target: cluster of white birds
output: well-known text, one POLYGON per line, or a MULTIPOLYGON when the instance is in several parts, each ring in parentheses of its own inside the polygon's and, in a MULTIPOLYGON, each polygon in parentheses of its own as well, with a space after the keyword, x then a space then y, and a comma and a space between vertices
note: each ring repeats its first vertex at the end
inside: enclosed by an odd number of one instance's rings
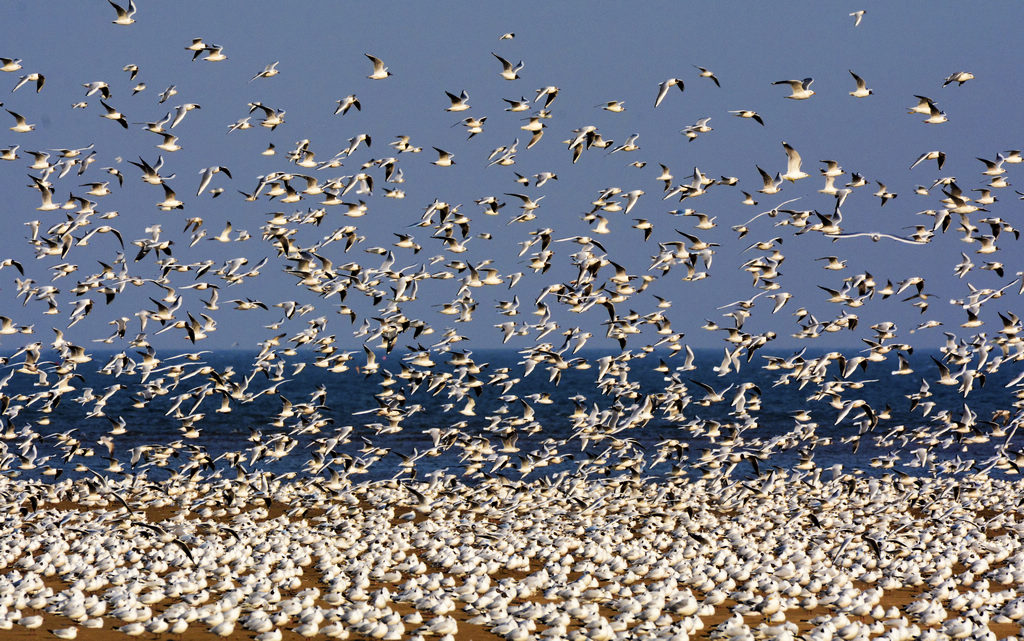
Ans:
MULTIPOLYGON (((155 119, 120 112, 125 93, 146 95, 145 68, 127 61, 123 81, 82 79, 83 99, 71 108, 92 110, 160 150, 127 162, 103 133, 89 146, 42 149, 33 143, 51 79, 14 57, 0 59, 0 72, 13 73, 10 143, 0 151, 5 185, 13 192, 27 170, 37 208, 6 211, 9 229, 27 228, 26 246, 1 257, 0 492, 7 506, 0 543, 0 629, 47 627, 58 639, 114 628, 127 635, 167 635, 198 629, 223 637, 425 638, 584 639, 995 639, 1020 632, 1024 603, 1018 481, 1024 453, 1014 438, 1024 416, 1024 328, 1014 306, 1024 290, 1024 273, 1013 268, 1019 231, 993 211, 1022 152, 1002 149, 972 178, 940 177, 914 191, 929 204, 910 234, 868 230, 843 218, 869 179, 823 159, 822 189, 777 202, 779 193, 810 176, 796 147, 780 139, 787 165, 748 190, 737 177, 710 178, 698 166, 677 181, 667 159, 622 161, 631 185, 585 195, 584 226, 564 235, 542 202, 575 171, 643 156, 637 132, 619 143, 555 110, 563 90, 551 84, 502 102, 522 136, 490 150, 474 147, 498 118, 477 114, 466 89, 444 91, 467 140, 426 140, 394 131, 382 158, 369 155, 380 133, 358 133, 325 161, 323 142, 304 138, 282 152, 267 138, 259 154, 276 169, 252 178, 227 161, 188 169, 174 159, 190 140, 174 131, 188 119, 222 117, 196 102, 161 107, 180 91, 172 84, 148 103, 155 119), (879 277, 865 271, 817 286, 814 300, 785 289, 782 254, 827 241, 837 254, 821 257, 826 274, 843 276, 861 238, 890 245, 917 261, 946 262, 945 235, 964 242, 947 269, 970 289, 948 302, 964 314, 964 336, 925 316, 941 296, 921 276, 879 277), (383 222, 373 214, 418 192, 404 181, 431 166, 453 173, 463 164, 508 176, 508 191, 470 195, 478 209, 435 196, 409 220, 383 222), (716 310, 670 300, 715 275, 725 245, 738 246, 753 294, 716 310), (238 448, 213 457, 202 442, 209 415, 244 410, 276 394, 281 402, 238 448), (375 405, 351 411, 369 422, 336 426, 328 385, 305 390, 288 384, 308 368, 365 381, 375 405), (258 330, 250 371, 214 367, 205 356, 231 323, 258 330), (808 404, 785 425, 766 425, 756 376, 769 371, 773 385, 805 389, 808 404), (870 465, 897 471, 873 475, 848 465, 818 466, 815 448, 868 442, 887 451, 870 465), (773 350, 781 310, 792 311, 791 338, 810 347, 820 337, 849 334, 867 346, 856 351, 773 350), (898 422, 869 395, 892 378, 917 374, 921 385, 907 399, 914 423, 898 422), (722 335, 721 360, 704 372, 679 326, 703 315, 702 331, 722 335), (517 173, 551 128, 565 132, 564 167, 517 173), (737 209, 771 197, 773 205, 751 217, 697 211, 704 195, 733 189, 737 209), (1006 378, 1006 403, 981 414, 967 398, 997 374, 1006 378), (179 439, 147 443, 138 425, 149 415, 174 420, 179 439), (493 367, 472 351, 500 343, 520 348, 518 367, 493 367), (909 331, 893 321, 859 323, 869 309, 885 306, 922 315, 909 331), (207 225, 214 201, 237 220, 263 216, 259 231, 207 225), (594 394, 558 398, 558 384, 581 371, 592 377, 594 394), (411 435, 410 419, 430 403, 452 420, 411 435), (103 206, 104 197, 141 191, 131 219, 103 206), (567 428, 541 424, 535 405, 565 404, 567 428), (636 435, 655 423, 678 429, 650 452, 636 435), (937 349, 926 371, 912 363, 912 335, 937 349), (627 234, 646 253, 617 256, 605 248, 627 234), (457 468, 416 472, 439 455, 454 456, 457 468), (638 370, 659 372, 662 386, 646 390, 636 381, 638 370), (489 344, 463 335, 459 322, 478 330, 484 316, 489 344), (296 287, 294 299, 275 300, 281 277, 296 287), (522 393, 537 377, 547 377, 548 392, 522 393), (931 385, 958 393, 947 408, 931 385), (430 163, 417 161, 421 142, 437 154, 430 163), (76 424, 59 420, 73 400, 76 424), (789 469, 773 465, 782 455, 799 461, 789 469), (269 468, 294 461, 286 474, 269 468)), ((322 113, 342 120, 373 111, 377 83, 402 83, 383 58, 364 53, 365 81, 322 113)), ((288 106, 251 100, 246 115, 222 125, 232 137, 287 132, 288 106)), ((515 54, 481 51, 499 77, 518 86, 526 65, 515 54)), ((231 64, 223 46, 183 37, 185 60, 231 64)), ((689 98, 685 78, 672 77, 651 88, 655 110, 689 98)), ((291 72, 278 61, 237 73, 255 86, 291 72)), ((934 99, 919 95, 909 111, 936 125, 949 120, 934 99)), ((811 77, 780 81, 793 101, 818 100, 811 77)), ((910 169, 943 165, 957 150, 916 152, 910 169)), ((694 64, 693 79, 716 91, 730 78, 694 64)), ((969 92, 974 74, 959 70, 934 85, 969 92)), ((115 8, 117 29, 144 19, 132 2, 115 8)), ((708 116, 680 130, 691 143, 713 132, 708 116)), ((875 92, 853 70, 852 98, 871 99, 875 92)), ((622 114, 628 101, 608 100, 593 110, 622 114)), ((878 207, 899 196, 876 179, 878 207)), ((757 110, 727 111, 771 129, 757 110)), ((516 35, 507 32, 495 44, 513 49, 516 35)))

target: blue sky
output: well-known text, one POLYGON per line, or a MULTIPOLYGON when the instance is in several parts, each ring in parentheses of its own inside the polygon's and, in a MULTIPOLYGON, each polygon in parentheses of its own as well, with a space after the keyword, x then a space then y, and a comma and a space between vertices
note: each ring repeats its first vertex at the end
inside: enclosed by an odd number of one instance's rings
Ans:
MULTIPOLYGON (((18 300, 13 268, 0 270, 0 313, 37 330, 32 340, 50 340, 50 327, 65 328, 75 301, 70 289, 118 251, 115 239, 102 233, 60 257, 35 258, 24 223, 38 219, 43 230, 66 217, 63 211, 38 211, 39 193, 26 187, 32 159, 25 151, 95 146, 96 160, 82 176, 51 177, 57 201, 85 192, 80 183, 111 179, 100 167, 118 167, 126 185, 96 200, 98 213, 117 211, 118 217, 90 223, 114 225, 129 244, 158 223, 179 262, 269 259, 259 278, 221 289, 218 327, 202 347, 249 346, 279 332, 265 327, 281 318, 280 300, 314 305, 316 311, 280 325, 291 334, 322 314, 341 345, 361 345, 351 331, 383 308, 355 291, 345 301, 359 316, 354 326, 337 314, 338 304, 301 289, 259 231, 272 213, 315 210, 321 196, 294 203, 243 200, 238 191, 252 192, 260 176, 279 171, 315 174, 320 181, 357 174, 368 160, 395 156, 406 182, 386 185, 381 168, 366 169, 375 178, 373 194, 346 194, 345 201, 366 200, 367 215, 350 219, 331 206, 319 227, 297 225, 295 239, 306 246, 347 224, 367 238, 346 253, 331 245, 331 260, 378 268, 382 258, 362 250, 378 245, 394 252, 393 270, 441 272, 449 260, 491 264, 503 275, 525 272, 515 290, 494 286, 472 289, 477 305, 472 323, 454 323, 438 306, 457 297, 460 278, 422 280, 416 300, 400 304, 405 315, 426 321, 438 336, 450 326, 480 346, 494 346, 501 336, 493 326, 506 320, 536 322, 533 301, 547 285, 577 277, 568 257, 579 245, 558 242, 548 273, 533 274, 518 248, 538 228, 551 227, 553 239, 590 235, 632 276, 649 275, 658 242, 683 240, 677 229, 717 244, 708 279, 683 283, 680 265, 616 307, 621 312, 655 313, 658 295, 674 302, 664 313, 693 347, 719 347, 725 334, 700 329, 707 319, 729 325, 719 307, 760 293, 742 263, 765 253, 745 248, 753 242, 782 237, 779 285, 794 298, 776 315, 762 294, 743 331, 778 333, 777 347, 859 345, 872 323, 891 319, 900 326, 900 339, 926 346, 943 343, 942 330, 962 335, 999 328, 996 312, 1019 309, 1016 293, 985 306, 982 330, 959 328, 967 315, 949 300, 1011 283, 1022 266, 1016 238, 1001 234, 997 254, 981 255, 954 228, 923 246, 802 234, 762 216, 743 240, 730 228, 793 197, 793 208, 831 212, 835 199, 821 194, 820 159, 835 159, 846 171, 839 186, 857 171, 870 181, 843 204, 843 229, 909 235, 908 226, 933 222, 917 212, 943 208, 938 186, 919 196, 913 188, 952 176, 966 193, 989 183, 979 160, 1024 145, 1019 107, 1024 90, 1016 56, 998 53, 1018 40, 1024 7, 1010 3, 975 8, 958 3, 715 3, 699 7, 673 3, 556 3, 399 5, 311 4, 285 11, 278 3, 139 3, 134 25, 119 26, 109 3, 97 2, 7 3, 2 57, 21 58, 22 70, 0 74, 0 100, 37 127, 27 134, 0 128, 0 149, 21 144, 18 161, 0 162, 8 234, 0 242, 3 256, 19 259, 30 278, 59 288, 60 314, 46 316, 46 302, 18 300), (861 328, 807 342, 790 336, 800 329, 791 313, 802 306, 824 322, 844 312, 818 286, 841 290, 844 279, 867 271, 882 285, 921 275, 932 298, 924 315, 901 297, 875 297, 856 309, 861 328), (413 227, 435 198, 457 206, 470 218, 471 238, 463 255, 449 253, 429 228, 413 227), (532 98, 549 84, 559 88, 542 141, 527 151, 523 114, 506 112, 504 99, 532 98), (715 185, 699 198, 661 200, 660 162, 683 184, 697 166, 710 177, 735 176, 738 186, 715 185), (603 189, 645 190, 632 212, 602 212, 612 233, 599 235, 582 217, 603 189), (129 161, 161 155, 184 210, 159 212, 162 188, 143 183, 129 161), (592 148, 574 165, 564 140, 586 125, 619 144, 636 132, 639 151, 614 153, 592 148), (773 174, 786 169, 783 140, 798 150, 809 178, 785 185, 778 195, 759 194, 758 165, 773 174), (319 161, 329 159, 362 132, 373 139, 334 168, 302 170, 284 156, 304 139, 319 161), (174 130, 182 150, 161 153, 158 136, 140 128, 184 103, 200 104, 174 130), (255 101, 286 112, 283 126, 226 133, 255 101), (98 95, 86 97, 83 83, 107 81, 114 105, 131 123, 127 130, 104 118, 98 95), (931 126, 907 112, 919 94, 932 98, 950 121, 931 126), (234 179, 216 175, 211 186, 226 189, 219 198, 195 194, 203 167, 227 166, 234 179), (194 61, 185 47, 196 37, 225 48, 223 62, 194 61), (509 224, 520 202, 506 192, 542 197, 535 221, 509 224), (814 77, 811 100, 787 100, 788 88, 773 81, 814 77), (519 139, 515 165, 488 167, 488 154, 519 139), (696 219, 667 213, 685 207, 717 217, 713 230, 695 229, 696 219), (245 242, 212 242, 228 221, 252 235, 245 242), (492 52, 524 65, 518 80, 505 81, 492 52), (184 220, 201 216, 208 236, 190 248, 184 220), (366 52, 384 59, 393 76, 371 81, 366 52), (507 203, 498 216, 486 216, 474 201, 490 194, 507 203), (451 114, 445 92, 468 92, 471 110, 451 114), (654 109, 658 83, 672 76, 685 82, 654 109), (543 186, 516 184, 513 172, 529 177, 546 170, 559 176, 543 186), (713 130, 690 142, 679 131, 708 116, 713 130), (41 93, 27 85, 11 93, 20 76, 34 71, 47 76, 41 93), (467 141, 460 119, 487 116, 484 132, 467 141), (363 109, 333 116, 336 100, 356 93, 363 109), (907 169, 921 153, 935 149, 948 154, 942 171, 931 160, 907 169), (386 144, 405 134, 424 152, 400 154, 386 144), (234 311, 226 300, 260 299, 270 310, 234 311), (864 78, 874 95, 855 100, 850 69, 864 78), (493 307, 518 295, 520 316, 504 318, 493 307), (396 233, 413 233, 422 252, 393 247, 396 233), (435 167, 432 146, 454 153, 454 167, 435 167), (952 274, 964 251, 978 266, 961 279, 952 274), (53 265, 76 264, 79 270, 51 283, 53 265), (656 227, 649 242, 631 224, 644 217, 656 227), (827 254, 848 260, 843 271, 822 270, 827 254), (739 109, 756 109, 766 126, 727 113, 739 109), (976 79, 943 87, 944 77, 969 70, 976 79), (899 195, 883 209, 875 180, 899 195), (250 81, 264 66, 277 61, 280 75, 250 81), (990 259, 1005 263, 1005 277, 979 267, 990 259), (714 70, 722 86, 699 76, 694 64, 714 70), (915 325, 931 318, 943 326, 910 334, 915 325), (622 100, 626 111, 612 114, 598 105, 622 100), (161 105, 156 96, 171 84, 179 91, 161 105), (384 198, 384 187, 405 190, 405 199, 384 198), (753 193, 759 205, 743 206, 740 189, 753 193), (134 82, 122 68, 129 63, 141 69, 134 82), (271 158, 260 154, 272 142, 279 152, 271 158), (860 26, 847 14, 866 9, 860 26)), ((147 281, 106 306, 98 293, 93 311, 67 333, 79 343, 109 335, 111 319, 131 317, 129 338, 140 328, 134 313, 167 291, 147 281)), ((600 305, 575 315, 548 298, 559 332, 574 326, 601 336, 608 315, 600 305)), ((170 274, 185 311, 204 312, 192 273, 170 274)), ((997 190, 989 214, 1013 222, 1020 207, 1012 187, 997 190)), ((160 275, 151 256, 136 263, 127 249, 128 269, 143 279, 160 275)), ((151 338, 156 345, 188 348, 180 330, 151 338)), ((1024 165, 1006 164, 1006 180, 1015 187, 1024 165)), ((658 340, 651 327, 645 327, 631 348, 658 340)), ((18 347, 23 336, 0 336, 4 351, 18 347)), ((509 342, 519 348, 535 343, 535 333, 509 342)), ((615 274, 610 266, 599 271, 598 284, 615 274)))

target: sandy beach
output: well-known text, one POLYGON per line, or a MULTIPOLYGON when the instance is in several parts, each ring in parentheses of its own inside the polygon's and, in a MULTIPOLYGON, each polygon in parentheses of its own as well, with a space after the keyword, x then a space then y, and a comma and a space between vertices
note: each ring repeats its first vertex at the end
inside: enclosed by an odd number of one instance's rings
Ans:
POLYGON ((317 638, 592 639, 631 638, 959 638, 1011 638, 1021 633, 1014 610, 1021 570, 1019 484, 974 477, 954 481, 845 478, 816 483, 780 476, 772 483, 652 483, 630 478, 556 486, 495 481, 476 488, 442 482, 406 486, 390 483, 324 491, 308 483, 282 484, 269 494, 246 497, 247 484, 183 483, 177 488, 141 484, 97 491, 81 483, 43 490, 22 487, 8 510, 3 538, 4 639, 46 639, 61 629, 76 628, 78 639, 109 639, 116 629, 146 638, 259 638, 257 621, 274 617, 282 639, 317 638), (74 613, 68 604, 75 599, 87 609, 106 604, 102 614, 74 613), (153 631, 179 620, 189 622, 184 632, 153 631))

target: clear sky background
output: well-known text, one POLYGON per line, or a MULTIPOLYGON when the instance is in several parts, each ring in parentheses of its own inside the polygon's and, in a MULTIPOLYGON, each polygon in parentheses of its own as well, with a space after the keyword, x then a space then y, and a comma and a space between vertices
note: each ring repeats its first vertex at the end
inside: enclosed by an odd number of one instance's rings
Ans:
MULTIPOLYGON (((934 222, 918 212, 943 208, 936 178, 953 176, 965 193, 988 184, 981 158, 1024 146, 1019 46, 1024 7, 1018 3, 973 5, 943 2, 623 3, 276 3, 138 2, 134 25, 121 26, 107 1, 6 2, 1 56, 22 59, 22 70, 0 74, 0 100, 37 127, 27 134, 8 131, 15 119, 0 112, 0 149, 20 145, 18 160, 0 162, 4 225, 0 253, 23 263, 27 277, 58 288, 59 315, 46 315, 47 303, 18 299, 13 267, 0 270, 0 314, 35 328, 35 336, 1 336, 0 347, 6 352, 28 341, 52 339, 49 327, 65 328, 74 305, 73 286, 117 254, 117 240, 100 233, 64 257, 36 258, 25 223, 39 219, 42 230, 67 218, 64 211, 36 211, 41 201, 29 178, 32 151, 93 146, 96 161, 81 175, 51 176, 57 201, 86 192, 85 182, 111 180, 101 167, 118 167, 126 183, 97 201, 91 227, 113 225, 129 244, 158 223, 178 262, 269 259, 258 278, 220 290, 220 311, 204 311, 192 272, 170 275, 185 311, 211 314, 219 326, 200 347, 250 346, 279 332, 300 332, 313 317, 324 316, 341 346, 361 345, 352 329, 381 310, 354 290, 344 302, 359 315, 354 326, 329 303, 300 288, 260 232, 272 213, 316 210, 322 195, 286 205, 266 197, 247 203, 237 192, 255 190, 259 176, 282 171, 314 174, 321 182, 358 173, 367 161, 395 156, 406 182, 387 185, 382 168, 371 167, 373 194, 346 194, 345 201, 366 200, 367 215, 350 219, 335 205, 319 227, 297 226, 295 241, 306 246, 346 224, 367 239, 343 254, 341 242, 325 250, 333 262, 378 267, 383 258, 363 250, 379 245, 394 251, 394 270, 416 271, 437 255, 444 260, 425 268, 435 275, 453 258, 476 265, 489 258, 502 275, 525 272, 513 291, 501 285, 473 289, 478 308, 468 324, 440 314, 438 305, 456 298, 460 279, 421 281, 417 300, 400 304, 403 312, 434 327, 434 339, 451 326, 479 347, 497 346, 501 335, 493 326, 506 320, 535 323, 533 299, 549 284, 574 279, 573 243, 554 243, 551 271, 534 274, 518 247, 537 228, 551 227, 554 238, 592 235, 630 275, 658 275, 647 291, 617 305, 619 313, 658 311, 655 293, 674 303, 664 313, 692 347, 720 347, 724 334, 700 329, 707 318, 728 326, 719 307, 760 293, 742 264, 766 252, 744 249, 753 242, 782 237, 781 290, 795 297, 774 316, 766 295, 757 300, 744 332, 778 332, 777 348, 858 346, 873 322, 895 320, 902 340, 929 347, 944 343, 943 330, 963 335, 1000 328, 996 312, 1021 310, 1016 285, 983 308, 983 328, 960 329, 967 315, 949 300, 1009 284, 1022 268, 1018 240, 1004 232, 996 254, 978 255, 955 226, 923 247, 857 238, 835 241, 760 217, 743 240, 730 228, 793 197, 795 208, 832 212, 834 198, 821 194, 820 159, 836 159, 845 170, 840 187, 857 171, 868 179, 843 205, 843 229, 909 235, 909 226, 934 222), (844 310, 862 318, 860 328, 807 342, 790 336, 800 330, 792 313, 802 306, 824 323, 845 311, 817 286, 841 290, 844 279, 868 271, 880 285, 923 276, 930 304, 923 314, 901 295, 844 310), (683 240, 676 228, 718 245, 707 279, 683 283, 681 265, 663 276, 649 269, 660 242, 683 240), (454 205, 471 220, 468 251, 455 256, 425 227, 412 227, 435 198, 454 205), (527 151, 524 113, 510 113, 502 99, 536 98, 538 88, 558 86, 543 140, 527 151), (601 235, 582 219, 600 193, 609 187, 646 192, 631 212, 603 212, 612 233, 601 235), (737 186, 714 185, 700 198, 662 200, 659 162, 671 168, 676 184, 688 183, 696 166, 710 178, 736 176, 737 186), (617 153, 590 148, 575 165, 564 141, 589 124, 617 145, 636 133, 639 151, 617 153), (302 169, 284 157, 302 139, 325 162, 363 132, 373 139, 333 169, 302 169), (755 165, 773 173, 787 170, 783 140, 799 150, 808 178, 764 195, 755 165), (144 183, 129 160, 155 162, 159 154, 184 210, 161 212, 162 188, 144 183), (141 128, 184 103, 200 104, 174 130, 182 150, 161 153, 159 136, 141 128), (283 126, 227 132, 255 101, 286 112, 283 126), (83 83, 105 81, 129 129, 101 117, 100 95, 87 96, 83 83), (933 126, 908 113, 919 95, 931 97, 950 120, 933 126), (194 37, 224 47, 224 62, 194 61, 185 47, 194 37), (315 305, 316 311, 267 330, 283 314, 271 304, 286 300, 315 305), (508 224, 521 211, 507 191, 543 198, 532 222, 508 224), (234 178, 216 174, 210 187, 224 187, 222 196, 196 195, 202 168, 225 165, 234 178), (789 89, 772 81, 813 77, 811 100, 787 100, 789 89), (520 140, 514 166, 487 166, 491 150, 520 140), (685 207, 716 217, 714 229, 698 230, 695 219, 667 213, 685 207), (518 80, 504 80, 492 52, 524 65, 518 80), (227 221, 252 235, 245 242, 213 242, 227 221), (546 170, 559 176, 541 187, 517 185, 513 171, 528 177, 546 170), (200 216, 209 234, 191 248, 185 220, 200 216), (445 91, 468 93, 471 110, 450 114, 445 91), (672 76, 686 83, 654 108, 659 83, 672 76), (680 130, 708 116, 713 130, 689 142, 680 130), (373 81, 365 52, 380 57, 394 75, 373 81), (474 201, 491 194, 506 203, 498 216, 487 216, 474 201), (467 141, 461 118, 487 116, 483 133, 467 141), (406 134, 424 152, 399 154, 386 143, 406 134), (332 116, 338 99, 356 93, 363 109, 332 116), (20 76, 35 72, 47 78, 39 94, 31 83, 11 93, 20 76), (270 310, 235 311, 227 300, 260 299, 270 310), (850 69, 865 79, 874 95, 855 100, 850 69), (413 233, 422 252, 393 247, 396 233, 413 233), (493 306, 517 294, 520 315, 504 317, 493 306), (930 149, 948 154, 941 171, 932 160, 907 168, 930 149), (961 279, 952 273, 965 251, 978 266, 961 279), (844 271, 827 271, 818 258, 831 254, 848 261, 844 271), (433 146, 454 153, 454 167, 436 167, 433 146), (943 87, 943 80, 955 71, 972 71, 976 79, 943 87), (756 109, 766 126, 727 113, 739 109, 756 109), (76 264, 77 271, 51 283, 55 264, 76 264), (875 180, 899 195, 883 209, 875 180), (632 225, 637 217, 655 225, 649 242, 632 225), (978 269, 988 259, 1005 263, 1005 276, 978 269), (714 71, 722 87, 698 76, 696 64, 714 71), (276 60, 279 76, 249 80, 276 60), (910 333, 924 320, 940 320, 942 327, 910 333), (622 100, 626 111, 612 114, 599 105, 622 100), (405 199, 384 198, 384 187, 404 189, 405 199), (158 94, 172 84, 178 93, 159 105, 158 94), (742 205, 742 189, 755 195, 758 206, 742 205), (860 26, 847 14, 866 9, 860 26), (136 81, 121 68, 138 64, 136 81), (277 156, 260 155, 273 142, 277 156)), ((94 310, 66 333, 80 344, 111 334, 113 318, 130 317, 128 339, 140 329, 135 313, 167 292, 150 281, 106 304, 96 292, 94 310)), ((608 313, 601 306, 573 315, 549 297, 554 321, 594 333, 598 347, 608 313)), ((1021 203, 1011 187, 997 190, 989 214, 1019 226, 1021 203)), ((152 255, 134 263, 135 246, 126 247, 128 271, 146 279, 159 275, 152 255)), ((157 346, 187 349, 181 330, 152 337, 157 346)), ((658 340, 653 325, 629 340, 632 348, 658 340)), ((1005 164, 1007 182, 1019 185, 1024 165, 1005 164)), ((536 332, 508 343, 519 348, 535 343, 536 332)), ((595 284, 615 274, 605 266, 595 284)))

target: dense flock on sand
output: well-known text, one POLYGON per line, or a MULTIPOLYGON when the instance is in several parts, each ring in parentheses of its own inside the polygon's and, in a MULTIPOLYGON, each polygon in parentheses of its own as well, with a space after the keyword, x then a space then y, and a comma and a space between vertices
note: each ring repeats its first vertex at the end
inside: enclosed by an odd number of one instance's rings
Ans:
MULTIPOLYGON (((879 100, 867 75, 838 66, 829 79, 764 77, 772 105, 735 104, 664 131, 623 132, 615 123, 627 113, 693 112, 736 79, 700 60, 651 61, 665 78, 641 95, 614 95, 580 112, 556 79, 535 82, 515 32, 495 33, 477 55, 490 71, 425 98, 409 86, 406 97, 443 128, 386 130, 386 95, 418 79, 414 60, 382 50, 342 51, 335 63, 350 70, 332 103, 314 104, 300 91, 277 103, 250 97, 304 73, 267 47, 262 70, 234 62, 231 43, 182 32, 160 56, 188 66, 180 82, 166 84, 140 60, 109 60, 102 70, 63 65, 60 77, 27 53, 0 50, 0 81, 9 129, 0 133, 5 238, 0 239, 0 520, 0 637, 108 639, 120 636, 258 639, 730 639, 1019 639, 1024 609, 1019 427, 1024 416, 1024 332, 1017 312, 1024 291, 1014 181, 1023 157, 1012 141, 982 157, 953 148, 898 149, 899 175, 843 170, 843 149, 821 162, 801 157, 799 132, 775 128, 772 115, 801 108, 806 128, 814 128, 816 102, 839 98, 861 106, 879 100), (710 175, 689 159, 716 141, 716 127, 776 136, 776 158, 744 157, 710 175), (359 408, 326 384, 302 387, 295 380, 312 372, 360 382, 374 401, 359 408), (805 407, 769 422, 768 388, 754 378, 806 397, 805 407), (872 399, 895 381, 912 380, 908 421, 872 399), (208 426, 215 420, 236 420, 244 434, 225 452, 210 454, 208 426), (184 88, 210 72, 238 79, 204 96, 184 88), (519 352, 514 368, 483 362, 479 351, 502 346, 519 352), (661 137, 680 150, 674 157, 645 153, 645 140, 661 137), (248 351, 244 367, 213 365, 227 347, 248 351), (539 421, 537 407, 561 403, 563 428, 539 421), (601 190, 572 193, 585 176, 612 176, 601 190), (312 110, 325 125, 297 128, 289 119, 312 110), (206 144, 232 152, 198 159, 187 150, 206 144), (173 438, 148 438, 146 428, 169 422, 173 438), (52 136, 66 118, 78 123, 66 142, 52 136), (815 460, 823 447, 850 452, 847 459, 815 460), (673 435, 652 443, 639 436, 657 426, 673 435), (592 382, 586 393, 566 392, 568 378, 592 382), (511 133, 497 147, 485 142, 492 127, 511 133), (423 428, 418 416, 431 409, 446 420, 423 428), (713 344, 714 365, 702 368, 697 353, 713 344), (658 372, 657 388, 639 384, 640 372, 658 372), (864 255, 878 258, 880 269, 857 271, 864 255), (722 306, 713 287, 741 295, 722 306), (988 380, 995 402, 975 404, 988 380), (861 466, 860 447, 882 452, 861 466), (74 89, 73 105, 48 97, 74 89)), ((982 82, 980 71, 951 68, 946 77, 919 78, 890 119, 931 133, 967 116, 941 106, 982 82)), ((111 2, 88 14, 111 46, 132 39, 149 7, 111 2)), ((842 30, 870 39, 872 13, 841 11, 842 30)))

